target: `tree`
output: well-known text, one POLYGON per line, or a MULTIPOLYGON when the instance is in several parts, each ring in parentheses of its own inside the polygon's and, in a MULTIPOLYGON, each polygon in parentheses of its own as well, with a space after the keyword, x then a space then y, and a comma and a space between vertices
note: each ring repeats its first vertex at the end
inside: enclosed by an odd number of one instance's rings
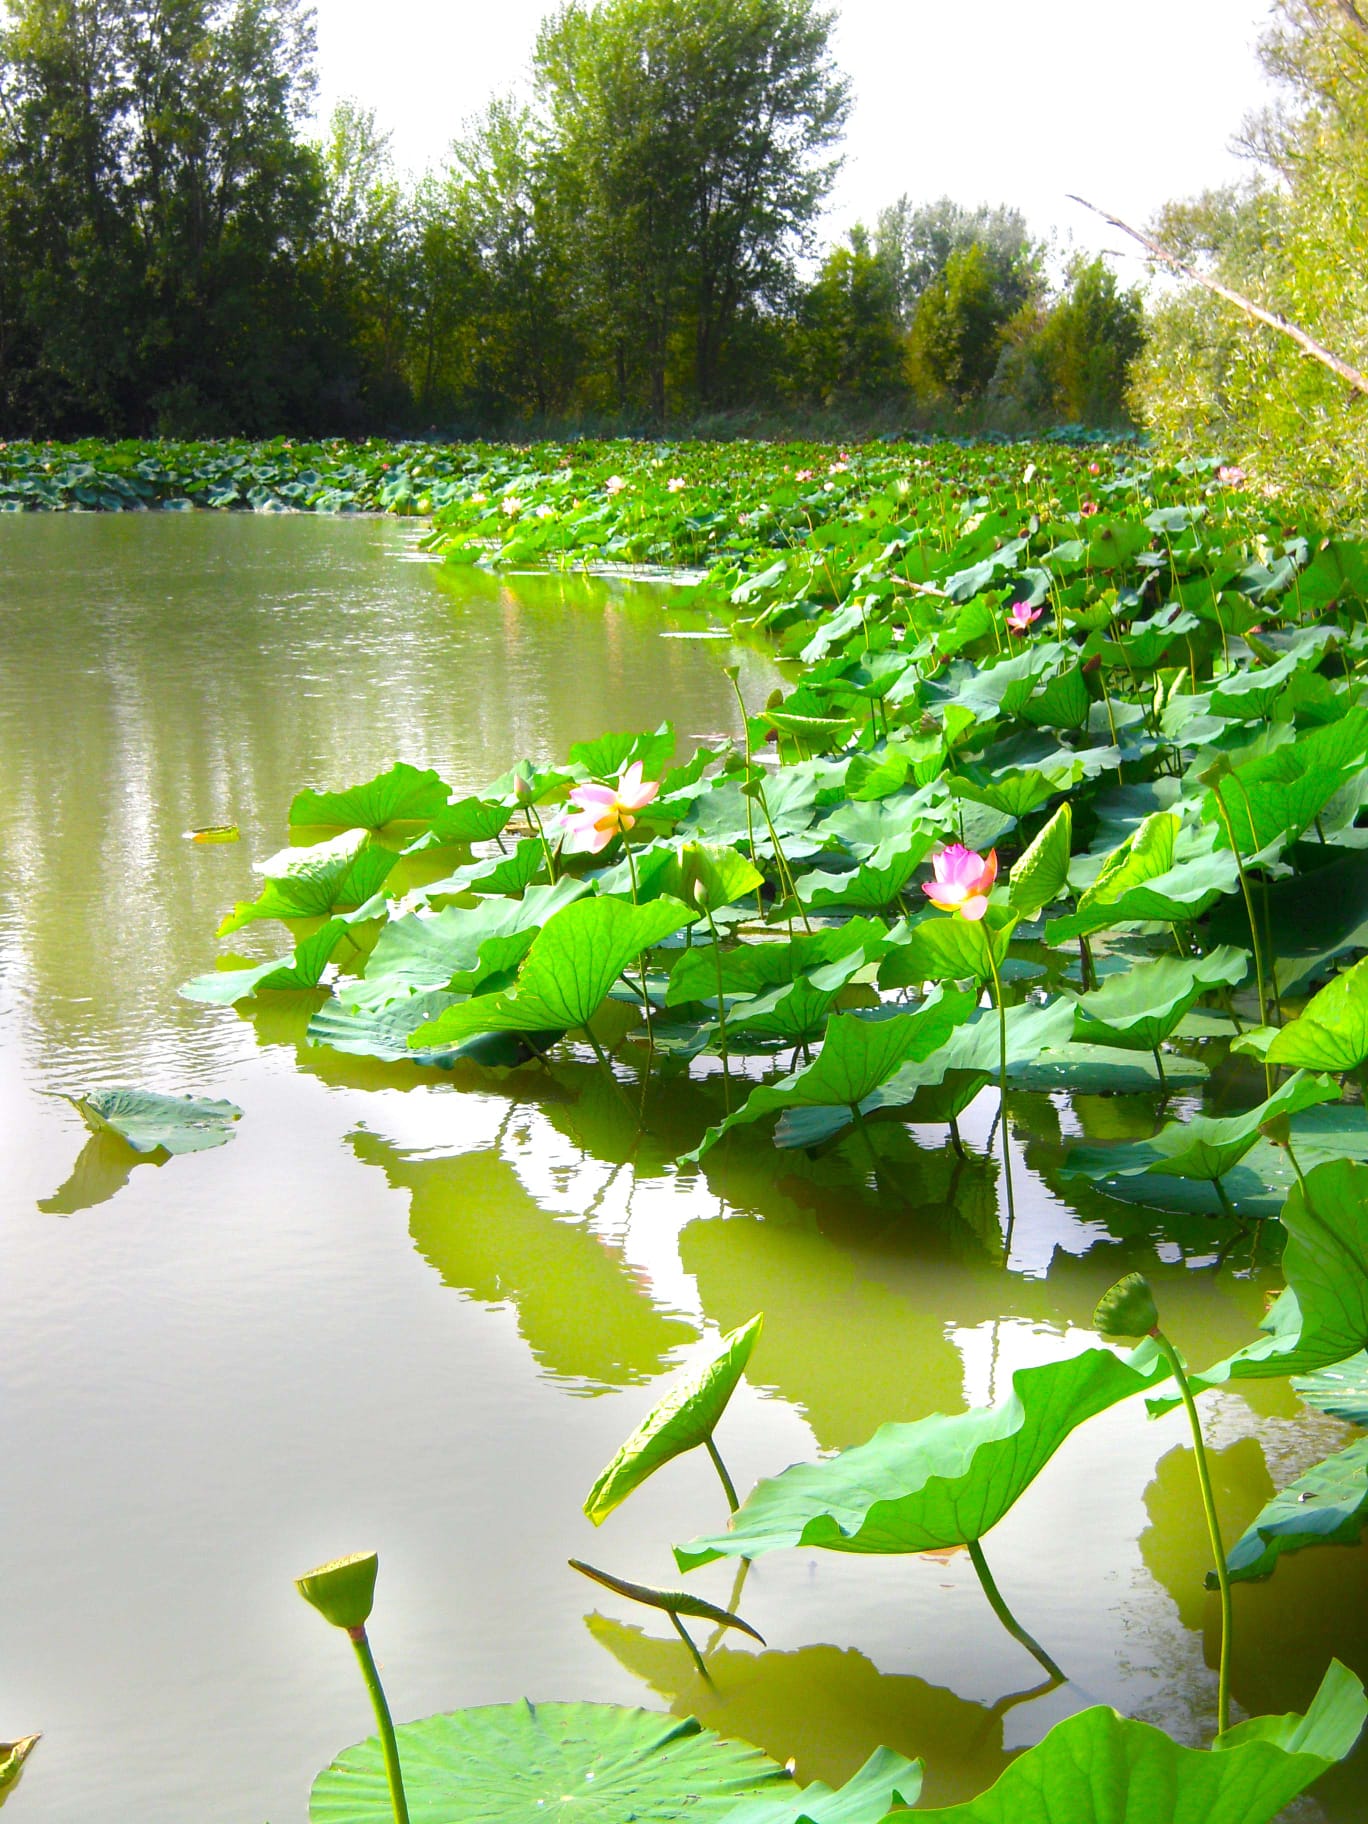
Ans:
POLYGON ((533 68, 551 174, 578 232, 586 268, 581 300, 585 328, 611 366, 621 407, 637 396, 658 422, 666 416, 668 372, 680 329, 690 336, 693 396, 704 406, 714 400, 728 336, 743 310, 783 297, 837 167, 829 157, 849 110, 848 88, 829 56, 832 16, 810 0, 570 0, 539 34, 533 68))
POLYGON ((904 327, 911 327, 921 295, 943 278, 953 255, 971 247, 980 248, 1003 321, 1038 294, 1042 285, 1043 250, 1029 238, 1024 217, 1012 207, 982 205, 971 209, 947 197, 915 207, 907 194, 880 212, 874 236, 875 253, 890 274, 904 327))
POLYGON ((869 400, 899 396, 905 389, 903 336, 899 325, 896 288, 886 265, 876 256, 867 230, 859 224, 851 232, 848 245, 834 247, 823 262, 818 276, 799 301, 794 338, 800 390, 825 405, 848 399, 869 400))
POLYGON ((1041 376, 1041 391, 1051 411, 1064 420, 1096 426, 1116 425, 1126 419, 1126 397, 1131 369, 1144 344, 1143 307, 1138 289, 1120 290, 1114 272, 1100 256, 1090 261, 1076 261, 1069 272, 1067 286, 1043 318, 1028 346, 1028 357, 1041 376))
POLYGON ((1003 331, 1010 315, 995 282, 989 255, 981 243, 971 242, 951 252, 943 273, 920 294, 908 338, 908 376, 915 391, 930 400, 946 396, 961 405, 981 396, 992 379, 1002 347, 1003 331))

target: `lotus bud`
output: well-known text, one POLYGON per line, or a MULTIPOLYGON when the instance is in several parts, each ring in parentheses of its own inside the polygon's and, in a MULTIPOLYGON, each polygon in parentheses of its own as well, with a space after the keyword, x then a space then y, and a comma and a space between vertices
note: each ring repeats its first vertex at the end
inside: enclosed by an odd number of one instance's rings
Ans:
POLYGON ((1123 1338, 1149 1334, 1158 1328, 1159 1318, 1151 1287, 1143 1275, 1137 1273, 1125 1276, 1106 1292, 1095 1309, 1093 1320, 1094 1328, 1108 1338, 1123 1338))
POLYGON ((518 803, 525 804, 532 803, 536 795, 531 781, 520 774, 515 776, 513 784, 513 794, 518 803))
POLYGON ((693 882, 692 893, 692 898, 702 911, 707 911, 709 903, 709 893, 707 885, 702 879, 698 879, 693 882))
POLYGON ((378 1568, 378 1555, 374 1552, 353 1554, 324 1564, 296 1580, 296 1589, 329 1623, 350 1633, 363 1628, 372 1611, 378 1568))

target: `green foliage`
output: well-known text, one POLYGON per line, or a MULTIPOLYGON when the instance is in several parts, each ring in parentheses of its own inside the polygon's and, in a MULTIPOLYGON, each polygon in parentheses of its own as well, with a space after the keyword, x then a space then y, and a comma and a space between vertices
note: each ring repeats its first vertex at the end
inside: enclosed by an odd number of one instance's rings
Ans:
POLYGON ((114 1133, 137 1153, 185 1154, 218 1147, 230 1140, 243 1111, 230 1101, 170 1095, 123 1086, 69 1098, 93 1133, 114 1133))

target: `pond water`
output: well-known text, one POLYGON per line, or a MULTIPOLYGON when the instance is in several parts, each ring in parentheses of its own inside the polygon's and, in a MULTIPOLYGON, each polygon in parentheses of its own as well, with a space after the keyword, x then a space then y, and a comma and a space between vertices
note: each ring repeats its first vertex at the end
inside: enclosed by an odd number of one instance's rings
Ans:
MULTIPOLYGON (((377 520, 59 516, 9 517, 0 529, 0 1242, 0 1411, 2 1419, 0 1738, 46 1732, 12 1803, 15 1823, 302 1824, 312 1773, 371 1725, 349 1652, 296 1597, 292 1577, 324 1558, 375 1546, 383 1563, 373 1637, 397 1716, 517 1697, 599 1699, 691 1713, 829 1781, 847 1776, 880 1741, 928 1761, 927 1800, 968 1797, 1065 1713, 1101 1700, 1197 1739, 1215 1712, 1215 1605, 1184 1424, 1123 1405, 1077 1433, 987 1543, 1003 1594, 1071 1676, 1052 1692, 988 1612, 966 1556, 880 1560, 799 1551, 760 1560, 745 1583, 744 1613, 768 1641, 717 1647, 709 1691, 671 1631, 570 1572, 571 1555, 645 1582, 676 1583, 669 1546, 721 1521, 721 1492, 702 1454, 671 1464, 596 1532, 579 1511, 589 1484, 671 1375, 760 1308, 766 1330, 718 1438, 738 1485, 865 1437, 881 1422, 1005 1394, 1012 1369, 1086 1345, 1094 1300, 1124 1270, 1150 1273, 1172 1335, 1203 1360, 1245 1341, 1277 1274, 1213 1257, 1202 1232, 1059 1185, 1060 1140, 1136 1119, 1121 1104, 1022 1097, 1012 1256, 1001 1260, 994 1174, 915 1135, 880 1185, 843 1154, 813 1163, 752 1138, 689 1175, 670 1163, 702 1126, 695 1092, 675 1084, 648 1097, 643 1133, 590 1062, 502 1075, 423 1073, 306 1047, 309 998, 278 996, 250 1018, 181 1001, 177 984, 213 966, 217 920, 255 890, 250 863, 278 849, 295 789, 355 783, 403 757, 473 791, 522 755, 552 760, 578 738, 671 717, 685 738, 736 726, 723 664, 739 659, 751 702, 774 682, 766 660, 722 641, 669 640, 660 589, 535 577, 489 579, 418 563, 412 530, 377 520), (88 1137, 64 1095, 120 1083, 232 1097, 247 1113, 227 1148, 130 1171, 88 1137), (239 845, 195 848, 184 830, 232 821, 239 845)), ((1248 1713, 1304 1707, 1332 1651, 1368 1674, 1368 1554, 1340 1548, 1293 1557, 1270 1583, 1237 1590, 1236 1703, 1248 1713)), ((1275 1385, 1206 1399, 1223 1521, 1232 1539, 1273 1489, 1345 1437, 1275 1385)), ((1368 1768, 1360 1753, 1300 1815, 1340 1821, 1364 1816, 1368 1768)), ((964 1121, 971 1154, 988 1143, 990 1095, 964 1121)), ((733 1572, 721 1564, 690 1583, 725 1603, 733 1572)))

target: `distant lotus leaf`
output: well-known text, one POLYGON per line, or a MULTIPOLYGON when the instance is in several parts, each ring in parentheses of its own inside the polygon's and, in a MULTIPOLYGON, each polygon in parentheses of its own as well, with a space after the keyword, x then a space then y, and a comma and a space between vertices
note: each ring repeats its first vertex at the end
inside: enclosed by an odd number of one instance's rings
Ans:
POLYGON ((503 992, 479 995, 450 1008, 413 1034, 409 1043, 420 1048, 448 1045, 474 1033, 501 1030, 530 1031, 557 1028, 564 1030, 585 1026, 606 999, 619 974, 644 951, 695 919, 696 915, 668 897, 639 906, 607 897, 577 900, 554 915, 538 933, 519 972, 515 986, 503 992))
POLYGON ((1153 1050, 1172 1034, 1188 1010, 1203 993, 1219 985, 1238 985, 1249 971, 1249 953, 1225 945, 1200 958, 1160 957, 1108 977, 1099 988, 1076 999, 1075 1037, 1078 1042, 1112 1047, 1153 1050))
MULTIPOLYGON (((396 1733, 412 1824, 583 1824, 672 1824, 686 1816, 692 1824, 720 1824, 741 1800, 779 1788, 794 1790, 787 1772, 754 1748, 720 1738, 694 1721, 599 1704, 532 1704, 526 1701, 435 1716, 399 1726, 396 1733)), ((392 1824, 393 1813, 379 1740, 373 1737, 345 1751, 316 1778, 310 1798, 310 1824, 392 1824)))
POLYGON ((211 1149, 228 1142, 243 1111, 230 1101, 170 1095, 124 1086, 95 1092, 83 1097, 67 1097, 94 1133, 112 1132, 120 1136, 136 1152, 148 1154, 161 1150, 174 1155, 211 1149))
POLYGON ((799 900, 810 911, 846 905, 865 910, 876 910, 895 905, 914 872, 940 838, 933 832, 924 832, 884 841, 853 870, 841 874, 815 869, 804 874, 795 882, 799 900))
POLYGON ((607 733, 590 740, 573 744, 569 750, 569 763, 590 778, 605 780, 615 778, 629 765, 640 761, 646 778, 658 778, 675 752, 675 736, 673 726, 667 720, 652 732, 607 733))
POLYGON ((181 986, 179 993, 186 999, 216 1005, 233 1005, 259 992, 308 990, 318 985, 338 945, 349 928, 346 919, 332 918, 315 933, 299 942, 291 956, 245 968, 217 971, 194 978, 181 986))
MULTIPOLYGON (((1356 1544, 1368 1523, 1368 1438, 1363 1438, 1311 1467, 1270 1500, 1228 1554, 1228 1567, 1233 1580, 1254 1580, 1272 1575, 1281 1556, 1320 1544, 1356 1544)), ((1208 1587, 1215 1587, 1214 1573, 1208 1574, 1208 1587)))
POLYGON ((439 989, 473 992, 493 968, 517 967, 536 933, 554 914, 589 892, 587 884, 566 876, 552 886, 530 886, 518 900, 491 895, 472 907, 455 906, 439 912, 413 912, 388 920, 366 962, 364 978, 345 984, 338 997, 344 1005, 377 1007, 413 993, 439 989), (521 949, 514 953, 504 948, 495 956, 489 946, 511 936, 521 938, 521 949))
POLYGON ((427 820, 429 828, 404 852, 408 853, 448 844, 467 845, 480 841, 490 841, 499 836, 514 815, 516 805, 499 799, 472 795, 445 803, 427 820))
MULTIPOLYGON (((806 933, 798 932, 790 941, 758 941, 723 951, 720 961, 723 992, 757 994, 793 981, 857 950, 871 955, 873 949, 893 942, 889 929, 875 918, 853 918, 841 925, 806 933)), ((672 968, 665 1004, 671 1008, 691 1001, 715 998, 718 990, 717 956, 711 946, 697 943, 680 954, 672 968)))
POLYGON ((1337 977, 1312 998, 1298 1018, 1277 1032, 1265 1054, 1268 1063, 1337 1073, 1354 1070, 1368 1058, 1368 957, 1337 977))
POLYGON ((698 1146, 682 1158, 696 1162, 731 1129, 793 1108, 837 1106, 849 1110, 859 1105, 912 1056, 927 1057, 941 1046, 953 1027, 968 1017, 976 1001, 971 991, 951 992, 932 997, 917 1011, 870 1019, 853 1013, 831 1015, 821 1049, 811 1064, 771 1085, 763 1085, 752 1091, 745 1104, 707 1131, 698 1146))
POLYGON ((1045 906, 1053 902, 1067 886, 1072 839, 1072 808, 1066 800, 1056 811, 1012 867, 1009 886, 1009 900, 1014 909, 1024 917, 1032 917, 1045 906))
POLYGON ((597 1479, 585 1500, 584 1512, 597 1526, 661 1465, 691 1449, 705 1445, 713 1433, 747 1365, 764 1320, 759 1313, 744 1326, 724 1336, 720 1353, 702 1370, 678 1384, 648 1414, 597 1479))
POLYGON ((1218 847, 1229 847, 1228 818, 1240 853, 1247 857, 1272 846, 1282 847, 1307 830, 1338 790, 1360 772, 1368 759, 1368 708, 1354 707, 1343 716, 1233 770, 1219 784, 1220 809, 1215 786, 1207 793, 1201 813, 1213 827, 1213 839, 1218 847))
POLYGON ((1293 1799, 1354 1748, 1368 1711, 1360 1681, 1337 1661, 1333 1661, 1306 1715, 1252 1718, 1223 1733, 1207 1750, 1185 1747, 1159 1728, 1098 1705, 1056 1724, 1040 1743, 1012 1761, 988 1792, 962 1804, 916 1811, 916 1824, 1269 1824, 1293 1799))
POLYGON ((255 902, 239 903, 221 923, 217 934, 223 937, 257 920, 329 917, 341 909, 362 907, 379 892, 398 859, 394 852, 372 841, 365 832, 347 832, 324 843, 285 849, 256 868, 267 877, 261 893, 255 902))
POLYGON ((851 1779, 834 1791, 819 1781, 789 1792, 777 1788, 762 1796, 746 1800, 724 1819, 722 1824, 883 1824, 888 1812, 913 1805, 920 1794, 923 1775, 922 1764, 880 1746, 851 1779))
POLYGON ((303 790, 295 796, 290 808, 290 825, 377 831, 395 822, 427 822, 447 804, 450 788, 430 769, 421 771, 401 761, 367 783, 338 791, 303 790))
POLYGON ((1004 1516, 1068 1436, 1088 1418, 1164 1379, 1169 1371, 1151 1341, 1126 1357, 1095 1348, 1070 1358, 1014 1372, 1011 1395, 1000 1405, 882 1426, 868 1442, 818 1462, 800 1464, 759 1483, 732 1519, 729 1531, 675 1547, 676 1561, 686 1571, 723 1556, 753 1557, 778 1549, 813 1546, 851 1553, 898 1554, 944 1549, 982 1539, 1004 1516))
POLYGON ((1152 1139, 1116 1146, 1072 1149, 1063 1168, 1066 1176, 1095 1178, 1146 1174, 1216 1181, 1228 1173, 1259 1140, 1262 1125, 1281 1116, 1291 1116, 1318 1103, 1338 1100, 1341 1091, 1331 1079, 1298 1073, 1266 1100, 1245 1114, 1223 1118, 1192 1116, 1169 1123, 1152 1139))
POLYGON ((764 1645, 764 1637, 740 1616, 689 1592, 664 1590, 622 1579, 573 1558, 568 1561, 571 1567, 602 1586, 639 1603, 670 1614, 711 1621, 719 1626, 741 1631, 764 1645))

